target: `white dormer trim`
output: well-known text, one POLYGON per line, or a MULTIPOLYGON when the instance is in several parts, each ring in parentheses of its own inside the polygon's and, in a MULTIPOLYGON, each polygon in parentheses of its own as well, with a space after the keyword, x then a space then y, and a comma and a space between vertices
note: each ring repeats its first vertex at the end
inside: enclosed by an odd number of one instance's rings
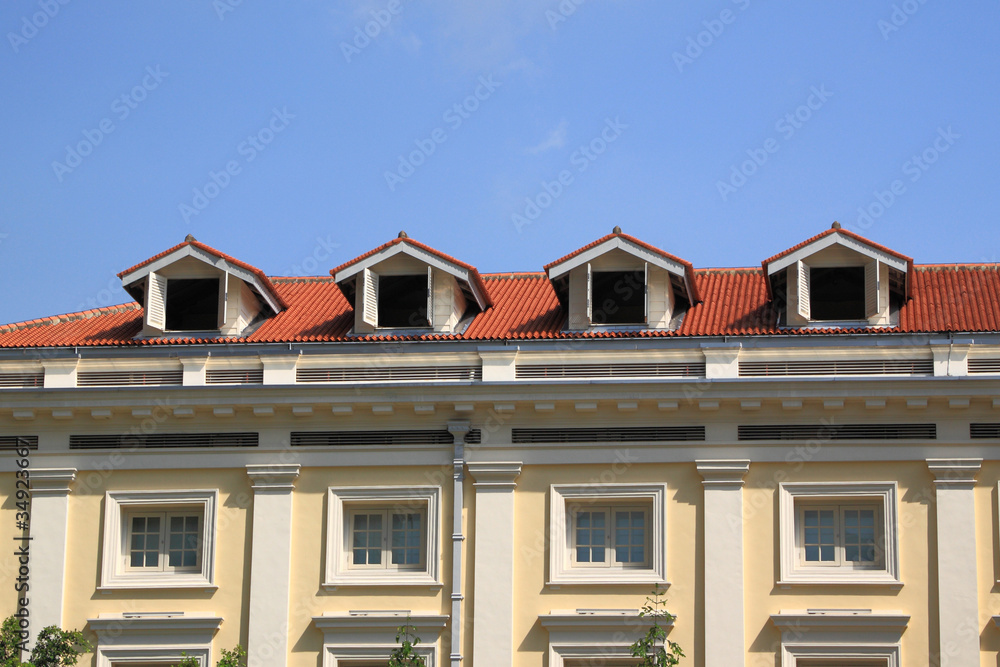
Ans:
POLYGON ((908 266, 907 261, 838 232, 834 232, 776 260, 768 264, 768 277, 834 245, 840 245, 872 259, 876 260, 902 272, 907 272, 908 266))
POLYGON ((408 243, 403 242, 392 245, 350 265, 337 272, 334 277, 335 282, 339 284, 367 270, 371 270, 376 265, 402 253, 414 258, 467 284, 480 310, 485 310, 487 306, 486 295, 481 293, 472 278, 472 272, 468 269, 442 259, 433 253, 408 243))
POLYGON ((122 284, 125 289, 152 274, 158 272, 182 259, 189 257, 199 260, 227 274, 231 274, 236 277, 253 286, 261 297, 271 309, 275 313, 281 312, 282 308, 276 297, 271 292, 261 281, 255 273, 195 246, 189 244, 172 252, 129 273, 122 276, 122 284))
POLYGON ((686 268, 684 264, 666 258, 661 254, 650 250, 621 237, 614 237, 592 248, 578 254, 548 269, 548 276, 550 280, 565 274, 577 267, 586 264, 603 255, 615 249, 621 250, 632 255, 640 260, 661 268, 675 275, 683 277, 687 286, 686 268))

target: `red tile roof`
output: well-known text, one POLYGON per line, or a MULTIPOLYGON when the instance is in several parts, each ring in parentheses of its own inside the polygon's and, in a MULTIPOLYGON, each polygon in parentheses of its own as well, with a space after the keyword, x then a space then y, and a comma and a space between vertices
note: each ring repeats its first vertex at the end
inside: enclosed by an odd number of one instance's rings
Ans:
MULTIPOLYGON (((693 272, 703 301, 691 307, 677 330, 570 332, 564 330, 566 315, 544 273, 488 274, 481 278, 494 306, 477 315, 462 334, 383 335, 349 336, 354 319, 351 307, 332 278, 273 278, 271 282, 288 307, 244 338, 184 339, 133 339, 141 330, 142 310, 135 303, 8 325, 0 327, 0 348, 41 347, 174 345, 183 344, 284 343, 338 341, 437 340, 465 340, 488 341, 533 339, 764 335, 787 335, 883 333, 887 329, 781 329, 776 326, 776 314, 767 295, 765 274, 761 268, 738 269, 700 269, 693 272)), ((915 267, 912 298, 901 307, 899 326, 888 330, 892 333, 1000 332, 1000 268, 996 265, 937 265, 915 267)))
POLYGON ((117 274, 119 278, 146 266, 153 262, 169 255, 187 246, 193 246, 253 273, 277 300, 283 308, 288 306, 281 299, 268 277, 264 272, 257 268, 196 240, 187 240, 179 244, 117 274))
POLYGON ((632 236, 616 231, 592 242, 554 261, 547 264, 542 268, 547 272, 552 268, 578 255, 602 244, 616 237, 622 238, 659 255, 669 260, 684 266, 686 279, 690 288, 693 300, 696 302, 702 300, 697 288, 697 282, 694 278, 694 268, 691 263, 632 236))
POLYGON ((489 300, 489 294, 477 269, 473 266, 408 237, 402 236, 385 243, 380 246, 336 267, 329 272, 331 276, 335 276, 340 271, 397 244, 404 243, 421 249, 448 263, 458 266, 468 271, 475 287, 486 300, 486 309, 493 305, 489 300))

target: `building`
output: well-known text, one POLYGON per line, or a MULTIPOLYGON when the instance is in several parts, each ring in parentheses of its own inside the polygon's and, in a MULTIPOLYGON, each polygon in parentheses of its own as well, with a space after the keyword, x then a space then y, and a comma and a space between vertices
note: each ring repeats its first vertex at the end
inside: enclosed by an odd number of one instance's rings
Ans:
POLYGON ((1000 655, 1000 534, 997 499, 1000 476, 1000 276, 995 265, 926 265, 836 226, 752 268, 702 269, 618 230, 553 262, 540 273, 489 275, 403 235, 317 278, 276 278, 190 238, 119 274, 135 303, 0 327, 0 446, 13 453, 3 459, 0 540, 30 546, 30 556, 0 555, 1 614, 27 613, 32 636, 49 623, 88 631, 96 647, 82 665, 126 667, 173 664, 183 651, 213 665, 223 648, 247 644, 252 667, 350 667, 383 663, 408 615, 432 667, 561 667, 627 664, 627 647, 646 627, 636 612, 654 586, 664 587, 675 621, 669 636, 686 650, 690 666, 995 665, 1000 655), (30 542, 22 538, 17 478, 19 465, 31 471, 30 542), (12 592, 20 577, 30 591, 12 592))

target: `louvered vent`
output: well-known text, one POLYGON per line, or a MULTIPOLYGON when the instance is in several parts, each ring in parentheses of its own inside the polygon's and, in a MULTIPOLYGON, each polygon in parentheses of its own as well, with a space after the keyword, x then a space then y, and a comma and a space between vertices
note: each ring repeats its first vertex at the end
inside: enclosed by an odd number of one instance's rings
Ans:
POLYGON ((157 370, 155 371, 97 371, 79 372, 77 376, 77 385, 81 387, 114 386, 168 385, 183 385, 183 370, 157 370))
POLYGON ((933 361, 918 359, 902 360, 894 359, 884 360, 828 360, 739 362, 739 373, 740 377, 835 376, 908 375, 933 375, 933 361))
POLYGON ((464 440, 466 444, 482 444, 482 433, 480 429, 471 429, 466 435, 464 440))
POLYGON ((70 435, 70 449, 124 449, 197 448, 239 447, 257 447, 259 443, 259 432, 246 432, 242 433, 189 433, 136 435, 126 434, 70 435))
POLYGON ((312 382, 323 383, 353 382, 400 381, 442 380, 455 380, 470 381, 483 379, 481 366, 429 366, 425 367, 366 367, 344 368, 297 368, 296 377, 298 382, 308 383, 312 382))
POLYGON ((291 432, 291 446, 310 446, 326 447, 376 445, 417 445, 452 444, 454 439, 451 433, 446 430, 396 430, 392 431, 335 431, 313 432, 291 432))
POLYGON ((617 427, 593 428, 512 428, 512 442, 516 444, 573 443, 604 442, 654 442, 705 441, 705 426, 672 426, 670 427, 617 427))
POLYGON ((855 424, 833 425, 816 424, 742 425, 738 426, 738 439, 742 441, 777 440, 814 440, 825 441, 848 440, 898 440, 911 439, 932 440, 936 439, 936 424, 855 424))
POLYGON ((970 423, 970 438, 975 439, 1000 439, 1000 423, 970 423))
POLYGON ((263 384, 263 369, 245 369, 241 370, 227 369, 210 369, 206 371, 206 384, 254 384, 258 385, 263 384))
POLYGON ((0 388, 23 388, 42 387, 44 383, 44 376, 42 372, 36 373, 0 373, 0 388))
POLYGON ((521 379, 599 378, 687 377, 705 377, 705 363, 701 362, 684 363, 672 362, 671 363, 599 364, 520 365, 516 367, 516 378, 521 379))
POLYGON ((0 436, 0 451, 13 451, 20 448, 26 447, 30 450, 38 450, 38 436, 0 436))
POLYGON ((971 374, 1000 374, 1000 359, 968 359, 968 372, 971 374))

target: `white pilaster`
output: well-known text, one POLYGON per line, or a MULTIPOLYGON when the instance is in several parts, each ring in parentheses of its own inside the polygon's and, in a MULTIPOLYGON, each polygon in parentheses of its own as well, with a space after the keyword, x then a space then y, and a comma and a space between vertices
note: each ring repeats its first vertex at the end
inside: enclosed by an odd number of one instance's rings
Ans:
POLYGON ((703 477, 704 497, 705 616, 704 623, 705 664, 735 666, 745 664, 743 573, 743 479, 749 468, 749 460, 696 461, 699 474, 703 477))
POLYGON ((516 380, 516 359, 518 352, 518 347, 480 347, 479 352, 482 362, 483 382, 511 382, 516 380))
POLYGON ((296 367, 298 360, 298 354, 290 355, 263 355, 260 357, 263 367, 263 385, 288 385, 296 383, 296 367))
POLYGON ((474 591, 473 664, 477 667, 511 667, 513 660, 514 493, 515 481, 521 470, 521 462, 469 462, 468 469, 475 481, 476 504, 474 569, 475 575, 474 591))
POLYGON ((739 369, 738 360, 741 350, 741 343, 707 343, 701 345, 706 361, 706 378, 710 379, 717 378, 739 378, 739 369))
POLYGON ((253 464, 245 466, 254 491, 248 634, 248 667, 283 667, 287 664, 292 525, 292 493, 300 466, 296 464, 280 464, 268 465, 253 464))
POLYGON ((206 371, 209 358, 207 357, 181 357, 180 361, 183 367, 183 386, 206 386, 206 371))
POLYGON ((43 360, 42 364, 44 368, 43 385, 46 388, 59 388, 76 387, 77 383, 77 370, 80 359, 77 357, 66 359, 53 359, 43 360))
POLYGON ((17 596, 28 598, 30 646, 44 627, 55 625, 61 627, 65 584, 65 570, 67 546, 68 512, 70 487, 76 477, 76 468, 61 469, 29 469, 31 491, 30 542, 15 542, 15 551, 22 544, 28 547, 29 591, 17 596))
POLYGON ((980 663, 980 641, 974 489, 976 476, 981 468, 982 459, 928 459, 927 464, 935 478, 939 616, 941 663, 954 667, 977 667, 980 663))

